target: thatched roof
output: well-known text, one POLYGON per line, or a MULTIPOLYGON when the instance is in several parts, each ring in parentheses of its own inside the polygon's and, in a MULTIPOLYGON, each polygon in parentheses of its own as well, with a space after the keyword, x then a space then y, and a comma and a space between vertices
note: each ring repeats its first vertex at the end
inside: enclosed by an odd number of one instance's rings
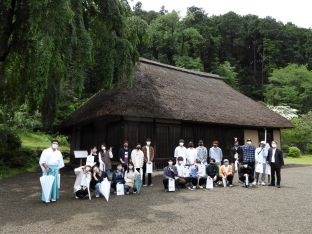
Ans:
POLYGON ((218 124, 257 127, 288 128, 293 125, 286 119, 235 90, 228 85, 217 75, 189 70, 175 67, 144 59, 140 59, 137 68, 136 76, 133 82, 133 87, 129 88, 125 86, 117 90, 103 90, 92 97, 83 105, 73 113, 62 125, 62 127, 69 127, 87 121, 91 121, 96 118, 108 116, 138 117, 190 121, 218 124))

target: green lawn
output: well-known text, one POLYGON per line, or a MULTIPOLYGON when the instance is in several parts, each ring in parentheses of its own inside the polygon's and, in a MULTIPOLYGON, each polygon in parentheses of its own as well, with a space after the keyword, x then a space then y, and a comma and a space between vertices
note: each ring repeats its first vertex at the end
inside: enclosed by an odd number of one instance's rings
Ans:
MULTIPOLYGON (((35 150, 40 149, 38 150, 42 150, 49 147, 51 144, 52 136, 46 133, 40 132, 34 132, 22 130, 18 131, 18 135, 19 135, 22 141, 22 147, 28 149, 35 150)), ((65 144, 67 145, 60 145, 60 148, 61 152, 69 152, 69 144, 65 144)))
POLYGON ((312 165, 312 155, 304 155, 299 158, 295 158, 287 157, 283 160, 285 160, 285 164, 295 164, 308 165, 312 165))

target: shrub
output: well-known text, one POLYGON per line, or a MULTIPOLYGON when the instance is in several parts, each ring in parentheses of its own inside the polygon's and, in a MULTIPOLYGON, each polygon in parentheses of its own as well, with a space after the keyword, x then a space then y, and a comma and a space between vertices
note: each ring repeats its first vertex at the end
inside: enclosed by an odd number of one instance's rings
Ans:
POLYGON ((21 148, 21 140, 19 136, 10 128, 6 126, 3 125, 2 127, 0 124, 0 148, 3 152, 4 151, 10 150, 13 151, 21 148))
POLYGON ((295 147, 289 147, 288 156, 290 157, 299 158, 301 156, 301 152, 299 148, 295 147))
POLYGON ((312 154, 312 144, 308 144, 307 146, 307 150, 309 154, 312 154))
POLYGON ((35 164, 39 162, 40 153, 39 151, 24 149, 17 149, 19 150, 14 150, 0 151, 0 166, 7 168, 20 168, 24 167, 26 168, 35 164))

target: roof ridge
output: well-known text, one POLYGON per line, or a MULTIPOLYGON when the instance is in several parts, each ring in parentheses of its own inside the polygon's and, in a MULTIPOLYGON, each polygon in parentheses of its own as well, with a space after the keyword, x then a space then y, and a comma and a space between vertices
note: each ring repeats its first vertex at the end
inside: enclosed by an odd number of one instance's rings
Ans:
POLYGON ((144 58, 140 57, 139 60, 139 62, 141 62, 149 64, 154 65, 161 67, 168 68, 173 70, 180 71, 185 73, 192 74, 204 77, 216 79, 224 80, 224 78, 219 76, 219 75, 211 73, 196 71, 179 67, 174 66, 162 63, 152 60, 151 60, 144 58))

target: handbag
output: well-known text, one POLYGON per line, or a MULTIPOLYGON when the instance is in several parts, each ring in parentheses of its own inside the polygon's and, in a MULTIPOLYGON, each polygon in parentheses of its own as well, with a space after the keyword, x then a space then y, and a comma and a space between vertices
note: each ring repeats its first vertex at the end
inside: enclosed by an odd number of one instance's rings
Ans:
POLYGON ((169 179, 168 182, 168 191, 170 192, 174 192, 175 190, 175 179, 169 179))
POLYGON ((212 191, 213 187, 213 179, 209 176, 208 175, 206 182, 206 189, 211 189, 212 191))
POLYGON ((117 196, 124 195, 124 184, 118 183, 117 182, 116 189, 117 196))

